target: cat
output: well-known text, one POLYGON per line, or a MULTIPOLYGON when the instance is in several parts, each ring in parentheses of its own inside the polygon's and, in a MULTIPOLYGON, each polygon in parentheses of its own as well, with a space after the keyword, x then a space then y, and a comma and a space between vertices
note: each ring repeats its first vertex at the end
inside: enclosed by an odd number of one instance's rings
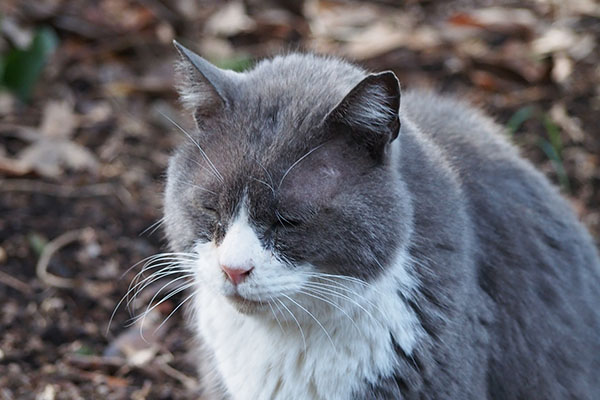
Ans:
POLYGON ((191 325, 199 341, 202 398, 242 400, 277 399, 600 399, 600 262, 595 244, 560 194, 504 137, 502 128, 476 109, 457 100, 422 91, 402 92, 393 72, 371 73, 335 57, 294 53, 262 61, 244 74, 218 68, 176 42, 180 55, 180 99, 193 114, 197 128, 169 160, 164 206, 167 239, 193 277, 191 325))

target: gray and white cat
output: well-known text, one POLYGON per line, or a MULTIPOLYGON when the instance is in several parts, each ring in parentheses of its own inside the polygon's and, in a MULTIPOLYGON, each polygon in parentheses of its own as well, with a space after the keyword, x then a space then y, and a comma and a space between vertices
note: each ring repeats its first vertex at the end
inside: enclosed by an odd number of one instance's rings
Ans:
POLYGON ((593 241, 556 190, 504 139, 500 127, 474 109, 457 101, 422 92, 402 93, 393 72, 372 74, 339 59, 296 53, 263 61, 244 74, 221 70, 178 44, 182 57, 181 98, 194 115, 198 128, 170 160, 165 202, 166 231, 172 250, 183 255, 195 278, 193 326, 201 345, 202 396, 208 399, 327 399, 600 399, 600 262, 593 241))

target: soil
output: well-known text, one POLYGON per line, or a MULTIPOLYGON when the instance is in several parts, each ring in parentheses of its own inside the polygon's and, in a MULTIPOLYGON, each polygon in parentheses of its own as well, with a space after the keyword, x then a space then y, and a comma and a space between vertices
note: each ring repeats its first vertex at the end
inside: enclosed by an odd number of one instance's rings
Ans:
MULTIPOLYGON (((303 9, 294 2, 250 1, 243 3, 175 1, 94 0, 44 2, 8 0, 0 8, 0 14, 27 35, 49 26, 59 37, 59 45, 48 61, 28 103, 7 91, 0 94, 0 399, 195 399, 192 342, 179 305, 186 297, 182 292, 170 297, 150 312, 144 326, 131 322, 132 315, 139 315, 166 281, 159 281, 145 288, 132 304, 132 314, 122 304, 114 311, 141 266, 138 262, 167 249, 160 225, 163 182, 169 155, 182 137, 163 115, 167 115, 191 129, 192 124, 177 102, 172 65, 177 55, 170 42, 174 37, 224 66, 243 68, 259 58, 296 48, 341 54, 372 70, 394 70, 404 88, 427 87, 460 96, 480 106, 496 118, 526 156, 560 188, 596 240, 600 243, 600 50, 600 8, 592 1, 570 6, 558 2, 526 1, 405 1, 400 8, 393 2, 368 2, 306 1, 303 9)), ((19 40, 5 28, 0 35, 0 51, 5 52, 19 40)))

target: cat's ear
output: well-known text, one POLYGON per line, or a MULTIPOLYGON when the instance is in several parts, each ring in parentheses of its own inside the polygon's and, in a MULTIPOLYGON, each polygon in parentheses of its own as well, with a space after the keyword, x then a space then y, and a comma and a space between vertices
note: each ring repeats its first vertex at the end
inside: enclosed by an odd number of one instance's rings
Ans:
POLYGON ((342 126, 349 128, 353 136, 360 142, 366 145, 374 156, 378 157, 382 155, 387 144, 393 141, 398 135, 400 126, 399 113, 401 95, 399 82, 394 73, 389 71, 369 75, 356 85, 332 111, 325 117, 325 122, 331 126, 337 127, 342 126))
POLYGON ((233 85, 232 78, 230 73, 215 66, 197 54, 178 43, 177 41, 173 41, 173 43, 181 55, 181 59, 177 65, 179 80, 177 87, 181 100, 185 107, 192 111, 198 122, 207 117, 214 115, 223 109, 229 106, 229 100, 231 89, 233 85))

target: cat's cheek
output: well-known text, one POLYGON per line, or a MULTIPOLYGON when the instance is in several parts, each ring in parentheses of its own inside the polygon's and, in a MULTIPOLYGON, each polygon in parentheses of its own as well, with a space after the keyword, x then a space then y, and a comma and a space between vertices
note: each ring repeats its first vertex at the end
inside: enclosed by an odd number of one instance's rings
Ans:
POLYGON ((195 252, 197 253, 198 257, 194 270, 194 278, 198 286, 214 291, 219 291, 220 287, 221 273, 218 262, 218 250, 213 240, 208 242, 200 242, 195 245, 195 252))

